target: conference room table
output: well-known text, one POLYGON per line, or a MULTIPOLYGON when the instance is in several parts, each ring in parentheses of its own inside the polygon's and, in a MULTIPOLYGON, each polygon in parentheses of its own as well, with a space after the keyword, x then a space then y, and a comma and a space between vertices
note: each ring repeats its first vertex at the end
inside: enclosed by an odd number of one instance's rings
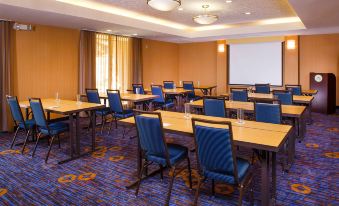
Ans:
MULTIPOLYGON (((84 102, 80 102, 68 100, 45 99, 41 99, 42 105, 44 110, 47 114, 47 120, 50 120, 50 113, 60 114, 61 115, 68 116, 69 122, 69 132, 70 158, 57 162, 61 164, 71 161, 89 153, 80 154, 80 122, 79 117, 80 119, 79 112, 91 112, 92 132, 92 149, 91 153, 95 151, 95 123, 96 115, 95 111, 99 109, 105 108, 105 106, 101 104, 97 104, 84 102), (75 149, 73 148, 74 144, 73 142, 75 138, 75 149), (75 116, 75 121, 73 120, 75 116)), ((26 117, 28 113, 29 115, 30 105, 29 101, 20 101, 19 103, 20 107, 26 109, 26 117)))
MULTIPOLYGON (((306 132, 306 126, 305 117, 306 107, 299 105, 281 105, 282 109, 282 116, 292 119, 293 126, 295 129, 295 135, 290 135, 288 141, 288 161, 285 170, 289 170, 293 163, 294 162, 295 152, 296 137, 301 140, 304 139, 306 132)), ((225 101, 226 110, 232 111, 236 111, 237 109, 241 109, 247 113, 254 113, 254 102, 228 101, 225 101)), ((193 102, 189 103, 191 110, 196 109, 203 109, 203 100, 198 100, 193 102)))
MULTIPOLYGON (((122 101, 126 101, 131 102, 135 105, 136 109, 143 110, 143 104, 146 104, 151 111, 152 109, 152 100, 156 99, 159 96, 157 95, 138 94, 124 93, 120 93, 120 97, 122 101)), ((108 98, 107 93, 99 93, 99 98, 104 100, 104 104, 106 105, 107 101, 108 98)), ((81 97, 83 97, 87 98, 87 96, 86 94, 82 94, 81 97)))
MULTIPOLYGON (((313 96, 317 94, 318 92, 318 90, 312 89, 303 89, 302 91, 302 95, 309 96, 313 96)), ((274 90, 285 90, 285 88, 281 87, 274 87, 272 88, 271 86, 270 91, 272 92, 274 90)), ((252 89, 253 92, 255 92, 255 89, 252 89)))
MULTIPOLYGON (((194 85, 194 89, 199 90, 204 94, 202 95, 212 95, 212 93, 213 89, 217 87, 216 85, 194 85)), ((179 86, 176 88, 183 88, 183 86, 179 86)))
MULTIPOLYGON (((285 142, 292 133, 292 126, 288 125, 272 124, 245 120, 243 124, 239 124, 236 119, 213 117, 202 115, 191 114, 191 117, 217 121, 230 121, 232 125, 234 144, 237 146, 245 147, 259 151, 258 153, 261 166, 261 205, 270 205, 275 203, 276 195, 276 154, 283 146, 285 142), (270 172, 271 170, 272 179, 270 179, 270 172)), ((164 111, 157 111, 161 113, 164 128, 165 132, 180 134, 184 137, 190 137, 191 142, 193 143, 193 132, 191 118, 186 118, 183 113, 164 111)), ((132 117, 119 121, 128 124, 135 124, 134 118, 132 117)), ((138 154, 138 159, 137 170, 139 174, 141 164, 141 157, 139 151, 138 154)), ((149 174, 149 176, 153 176, 157 172, 157 170, 149 174)), ((135 182, 127 187, 128 188, 135 186, 135 182)), ((143 178, 149 177, 147 176, 143 178)))

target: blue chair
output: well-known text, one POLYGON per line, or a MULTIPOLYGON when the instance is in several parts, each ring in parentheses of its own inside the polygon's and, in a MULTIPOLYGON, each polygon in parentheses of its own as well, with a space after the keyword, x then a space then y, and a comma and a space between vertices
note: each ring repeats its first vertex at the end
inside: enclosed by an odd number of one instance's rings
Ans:
POLYGON ((21 111, 19 103, 16 96, 9 96, 7 95, 6 97, 12 116, 14 123, 17 128, 14 135, 10 148, 11 149, 12 149, 18 134, 19 130, 24 130, 26 134, 26 136, 22 149, 21 153, 23 154, 28 138, 31 132, 33 133, 36 127, 34 119, 32 119, 24 120, 24 118, 21 111))
POLYGON ((248 93, 247 89, 241 88, 231 88, 231 93, 233 97, 233 101, 238 101, 247 102, 248 100, 248 93))
POLYGON ((197 205, 201 184, 207 179, 212 179, 212 193, 214 196, 214 181, 223 182, 237 187, 239 191, 239 205, 242 205, 242 198, 245 191, 244 190, 250 186, 251 196, 251 201, 253 201, 252 176, 250 162, 244 159, 237 157, 235 153, 236 149, 234 145, 231 122, 223 121, 224 122, 192 118, 192 122, 194 137, 198 170, 198 184, 195 196, 194 205, 197 205), (205 124, 209 124, 209 126, 203 126, 202 123, 205 124))
POLYGON ((256 121, 261 122, 277 124, 281 124, 282 122, 282 114, 281 105, 279 100, 266 100, 268 99, 262 101, 266 101, 266 103, 262 102, 258 102, 259 100, 258 99, 255 103, 254 101, 254 108, 256 121))
POLYGON ((164 89, 174 89, 174 81, 163 81, 164 89))
POLYGON ((191 100, 195 101, 201 99, 201 97, 196 95, 195 93, 195 89, 194 86, 193 81, 183 81, 183 89, 188 90, 192 90, 188 93, 187 94, 188 100, 191 101, 191 100))
POLYGON ((155 99, 153 101, 155 107, 160 107, 162 109, 166 110, 175 106, 174 102, 170 99, 165 99, 163 92, 162 87, 161 85, 151 85, 151 87, 152 95, 156 95, 159 96, 155 99))
MULTIPOLYGON (((88 89, 87 87, 86 92, 86 94, 88 102, 97 104, 101 104, 100 95, 99 97, 98 89, 88 89)), ((101 135, 102 133, 107 120, 107 117, 111 114, 110 109, 106 107, 106 108, 101 109, 96 111, 96 115, 101 116, 101 135)), ((92 124, 90 121, 88 128, 89 129, 92 124)))
POLYGON ((223 97, 217 97, 205 96, 203 100, 203 106, 205 115, 209 116, 222 117, 226 117, 227 115, 225 102, 225 98, 223 97))
POLYGON ((277 96, 278 100, 280 100, 281 104, 284 105, 293 105, 293 96, 291 92, 292 91, 282 90, 274 90, 273 93, 274 96, 277 96))
POLYGON ((62 133, 68 132, 69 130, 69 124, 68 124, 64 122, 59 122, 49 123, 47 122, 40 98, 30 98, 29 100, 31 109, 36 123, 39 134, 38 134, 35 146, 32 155, 34 157, 38 143, 41 138, 42 135, 45 135, 51 138, 50 144, 49 147, 48 152, 45 159, 45 163, 47 163, 49 156, 53 143, 55 137, 59 138, 58 139, 59 144, 59 148, 61 147, 60 144, 60 139, 59 135, 62 133))
POLYGON ((270 84, 255 84, 255 93, 260 93, 269 94, 270 92, 270 84))
POLYGON ((165 205, 169 205, 172 188, 175 177, 185 168, 180 169, 182 170, 177 171, 179 164, 185 160, 187 160, 187 166, 189 173, 189 178, 190 188, 192 188, 192 183, 190 162, 188 152, 188 148, 177 144, 166 143, 164 135, 161 113, 151 112, 145 112, 137 111, 134 117, 136 124, 139 145, 139 160, 141 167, 139 168, 138 181, 135 195, 138 195, 140 184, 142 179, 142 175, 147 167, 154 163, 159 165, 161 173, 161 179, 163 179, 163 168, 166 167, 170 169, 170 174, 169 172, 171 178, 168 191, 165 205))
POLYGON ((301 96, 302 94, 302 90, 301 85, 295 85, 287 84, 286 86, 285 84, 285 89, 292 92, 293 95, 296 95, 301 96))
MULTIPOLYGON (((107 95, 109 103, 109 107, 112 114, 113 115, 116 127, 117 129, 118 125, 117 126, 118 119, 123 119, 134 116, 133 115, 133 110, 125 110, 123 107, 120 95, 120 91, 118 90, 113 90, 107 89, 107 95)), ((110 129, 111 131, 111 127, 110 125, 110 129)))
POLYGON ((139 88, 139 94, 145 94, 144 88, 142 84, 132 84, 133 92, 135 95, 136 93, 137 88, 139 88))

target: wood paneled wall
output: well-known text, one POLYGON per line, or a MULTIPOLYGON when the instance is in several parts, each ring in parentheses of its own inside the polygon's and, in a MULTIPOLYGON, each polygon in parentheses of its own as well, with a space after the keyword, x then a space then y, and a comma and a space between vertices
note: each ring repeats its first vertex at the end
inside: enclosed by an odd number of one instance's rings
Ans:
POLYGON ((75 99, 78 89, 78 76, 79 54, 79 45, 80 31, 76 30, 53 27, 45 26, 35 26, 35 30, 30 32, 24 31, 17 31, 16 33, 15 64, 13 69, 14 73, 14 94, 18 96, 19 100, 25 100, 29 97, 54 98, 56 92, 59 92, 61 98, 70 99, 75 99))

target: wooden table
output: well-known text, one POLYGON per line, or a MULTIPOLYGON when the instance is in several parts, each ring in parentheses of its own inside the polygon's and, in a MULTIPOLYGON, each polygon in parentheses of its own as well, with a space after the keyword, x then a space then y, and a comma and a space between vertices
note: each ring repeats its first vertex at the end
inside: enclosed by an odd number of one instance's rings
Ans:
MULTIPOLYGON (((310 89, 304 90, 303 88, 302 93, 302 95, 309 96, 313 96, 317 94, 318 90, 310 89)), ((273 90, 285 90, 285 88, 283 87, 271 87, 270 89, 271 93, 273 90)), ((251 90, 254 91, 255 91, 255 89, 251 90)))
MULTIPOLYGON (((198 86, 194 85, 194 89, 198 89, 202 91, 201 92, 205 95, 212 95, 212 90, 218 86, 214 85, 200 85, 198 86)), ((183 88, 182 86, 178 86, 180 87, 176 87, 179 88, 183 88)))
MULTIPOLYGON (((80 154, 80 131, 79 112, 91 112, 92 132, 92 152, 95 151, 95 122, 96 116, 95 111, 99 109, 105 108, 105 106, 100 104, 96 104, 84 102, 79 103, 75 101, 67 100, 63 100, 57 101, 54 99, 41 99, 43 108, 47 113, 47 117, 49 120, 50 113, 54 113, 68 116, 69 120, 70 148, 70 158, 59 162, 59 164, 62 164, 80 157, 87 154, 80 154), (75 150, 73 152, 73 142, 75 136, 75 150), (75 135, 74 134, 74 116, 75 118, 75 135)), ((26 108, 26 115, 30 107, 29 101, 20 101, 19 104, 21 108, 26 108)))
MULTIPOLYGON (((276 153, 279 151, 290 134, 292 130, 292 126, 288 125, 281 125, 249 121, 244 121, 244 124, 238 124, 235 119, 212 117, 192 114, 192 117, 207 119, 218 121, 230 121, 232 125, 234 145, 246 147, 258 150, 260 156, 259 160, 261 164, 261 200, 262 205, 271 205, 271 200, 274 204, 276 196, 276 153), (272 170, 272 180, 269 179, 270 167, 272 170), (272 156, 272 165, 270 166, 270 153, 272 156), (272 185, 272 199, 270 191, 272 185)), ((192 137, 193 133, 191 119, 185 118, 183 113, 160 111, 162 116, 164 130, 167 132, 177 133, 192 137)), ((134 118, 128 118, 120 121, 129 124, 135 124, 134 118)), ((138 156, 138 171, 140 171, 140 153, 138 156)))
MULTIPOLYGON (((282 116, 291 118, 293 121, 293 125, 295 129, 295 135, 290 135, 289 138, 288 164, 286 170, 289 170, 293 163, 294 162, 295 152, 296 137, 300 139, 304 139, 306 133, 306 129, 305 116, 306 108, 305 106, 297 105, 281 105, 282 109, 282 116)), ((225 105, 227 110, 235 111, 238 109, 243 109, 245 112, 250 113, 254 113, 254 103, 252 102, 229 101, 225 101, 225 105)), ((191 103, 188 104, 190 104, 190 108, 203 108, 203 100, 198 100, 191 103)))

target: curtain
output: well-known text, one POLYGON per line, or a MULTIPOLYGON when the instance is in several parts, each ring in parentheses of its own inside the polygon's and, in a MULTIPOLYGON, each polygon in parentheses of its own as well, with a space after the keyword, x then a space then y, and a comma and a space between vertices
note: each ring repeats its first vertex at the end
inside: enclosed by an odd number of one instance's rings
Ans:
POLYGON ((6 99, 6 95, 12 95, 12 89, 13 91, 12 82, 12 73, 11 73, 13 49, 14 47, 14 32, 12 29, 12 23, 7 21, 0 21, 0 99, 0 105, 1 109, 0 114, 0 131, 6 131, 10 130, 11 123, 10 113, 8 108, 6 99))
POLYGON ((81 31, 80 34, 80 47, 79 56, 80 60, 79 67, 79 93, 84 95, 86 87, 87 88, 95 88, 96 86, 96 34, 95 32, 87 31, 81 31))
POLYGON ((99 92, 106 92, 106 89, 118 89, 123 92, 130 88, 133 81, 132 59, 133 55, 132 38, 100 33, 96 33, 96 88, 98 88, 99 92))
POLYGON ((142 39, 138 38, 133 38, 133 46, 132 67, 133 79, 133 83, 142 83, 143 79, 142 60, 142 39))

